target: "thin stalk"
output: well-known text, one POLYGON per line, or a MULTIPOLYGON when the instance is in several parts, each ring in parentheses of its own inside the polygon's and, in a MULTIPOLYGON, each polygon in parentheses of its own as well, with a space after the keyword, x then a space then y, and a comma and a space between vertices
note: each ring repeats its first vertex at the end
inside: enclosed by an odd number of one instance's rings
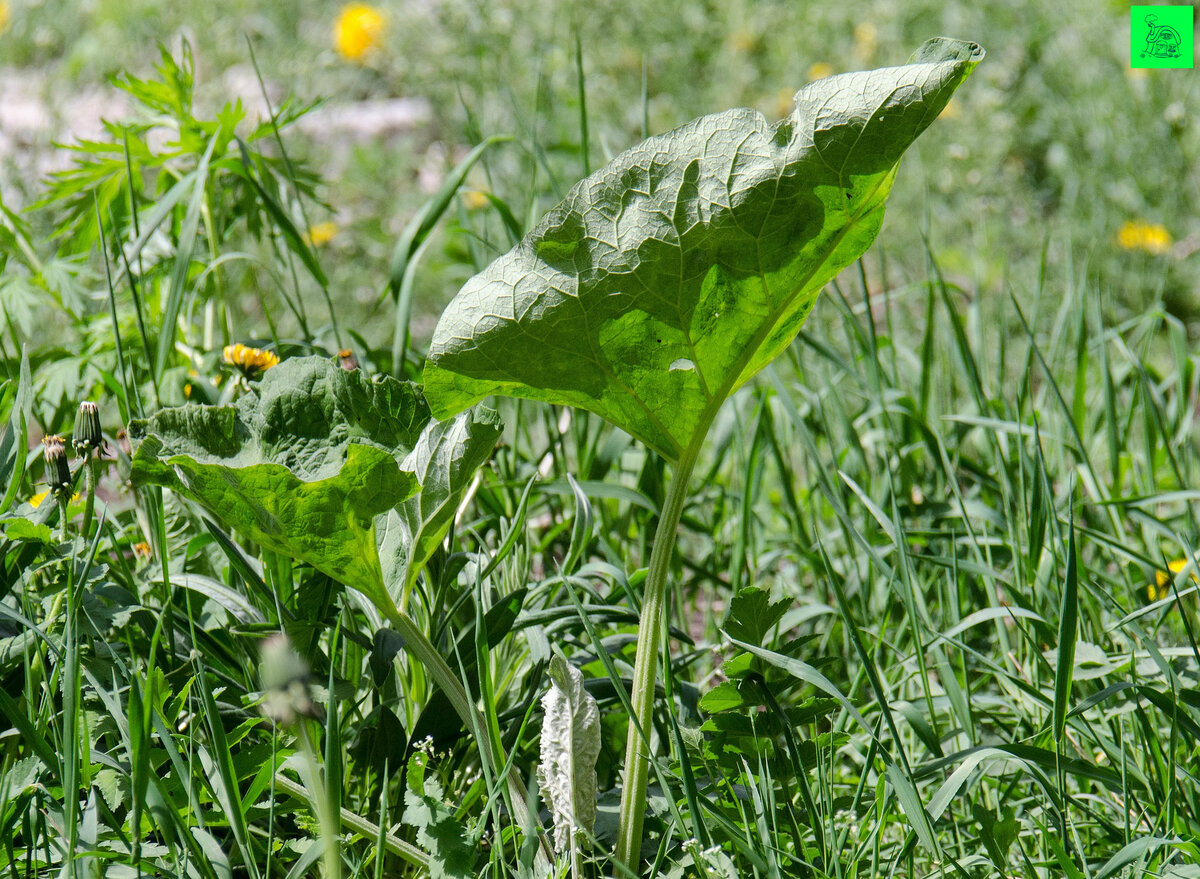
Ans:
MULTIPOLYGON (((341 825, 364 837, 376 840, 378 848, 392 853, 400 857, 413 866, 428 870, 430 857, 422 850, 388 832, 385 824, 377 825, 343 807, 340 809, 339 818, 341 825)), ((318 807, 316 800, 320 791, 311 791, 303 785, 296 783, 279 771, 272 779, 277 787, 293 796, 307 800, 315 811, 318 807)))
POLYGON ((536 815, 529 812, 527 791, 517 772, 511 767, 505 770, 507 763, 501 743, 489 734, 489 727, 470 697, 461 681, 423 631, 409 615, 400 610, 389 599, 386 603, 381 601, 377 603, 395 629, 405 640, 406 648, 425 668, 435 683, 444 691, 452 706, 469 730, 474 730, 479 742, 480 750, 492 758, 496 766, 506 773, 511 802, 510 807, 517 824, 527 833, 530 829, 538 836, 539 847, 537 851, 535 869, 541 875, 547 875, 554 860, 551 851, 536 815))
POLYGON ((90 450, 86 455, 84 463, 86 475, 86 497, 83 523, 81 531, 85 544, 90 540, 90 528, 94 516, 95 496, 98 481, 99 461, 90 450))
MULTIPOLYGON (((79 668, 77 618, 78 602, 75 580, 75 560, 72 555, 67 562, 66 604, 67 608, 64 629, 65 655, 63 659, 61 678, 62 695, 63 817, 68 836, 62 875, 64 879, 73 879, 76 875, 76 857, 79 829, 79 741, 79 668)), ((64 542, 69 541, 68 508, 70 488, 66 491, 56 493, 59 506, 61 535, 64 542)))
POLYGON ((319 827, 319 836, 322 847, 322 866, 325 879, 341 879, 341 858, 339 846, 340 827, 332 809, 332 800, 327 772, 323 774, 308 732, 306 721, 301 720, 297 728, 304 758, 300 765, 300 771, 308 791, 307 798, 316 813, 319 827))
POLYGON ((697 430, 695 439, 683 453, 673 473, 655 533, 643 598, 630 703, 634 713, 629 726, 626 749, 627 765, 620 810, 617 859, 631 874, 636 875, 642 837, 649 764, 649 731, 651 726, 657 664, 661 647, 667 576, 688 486, 706 430, 697 430))

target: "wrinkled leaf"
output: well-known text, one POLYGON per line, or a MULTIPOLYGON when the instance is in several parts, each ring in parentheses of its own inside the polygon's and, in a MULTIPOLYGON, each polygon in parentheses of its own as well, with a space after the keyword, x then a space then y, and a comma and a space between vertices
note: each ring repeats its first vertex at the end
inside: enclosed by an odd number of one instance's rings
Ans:
POLYGON ((131 432, 142 439, 133 461, 134 482, 166 485, 200 503, 225 524, 274 551, 304 560, 334 579, 358 589, 383 607, 388 603, 376 547, 374 518, 415 493, 417 480, 398 466, 414 448, 429 412, 417 387, 388 378, 372 382, 359 371, 344 371, 327 358, 290 359, 266 372, 259 386, 230 406, 186 406, 162 411, 146 421, 133 423, 131 432))
POLYGON ((377 536, 385 583, 394 595, 407 594, 417 576, 445 536, 464 493, 477 471, 488 459, 502 431, 500 418, 492 409, 476 408, 446 422, 431 422, 422 433, 412 451, 401 464, 402 471, 414 474, 421 487, 420 492, 401 503, 377 522, 377 536))
POLYGON ((601 745, 600 717, 597 702, 586 690, 582 673, 559 654, 550 660, 549 673, 552 683, 542 701, 544 713, 538 774, 541 793, 553 816, 555 826, 554 841, 556 853, 562 855, 575 845, 584 845, 594 828, 598 790, 595 768, 601 745))
POLYGON ((755 110, 736 109, 698 119, 633 147, 575 186, 516 247, 467 283, 442 316, 434 335, 424 377, 434 415, 445 418, 494 393, 582 407, 600 414, 673 460, 704 431, 721 402, 790 344, 823 286, 870 245, 882 224, 884 204, 902 154, 938 114, 984 54, 977 44, 938 39, 927 42, 907 66, 827 77, 798 91, 794 113, 772 126, 755 110))

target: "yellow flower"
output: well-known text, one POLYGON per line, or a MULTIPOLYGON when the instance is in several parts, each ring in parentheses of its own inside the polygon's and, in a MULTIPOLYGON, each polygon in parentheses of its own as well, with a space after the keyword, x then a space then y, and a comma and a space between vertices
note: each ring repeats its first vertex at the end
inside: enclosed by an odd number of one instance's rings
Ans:
POLYGON ((863 61, 869 61, 874 55, 877 45, 877 29, 869 22, 864 22, 857 25, 854 30, 854 53, 857 58, 863 61))
POLYGON ((1126 250, 1140 250, 1157 255, 1165 254, 1170 248, 1173 242, 1172 237, 1164 226, 1160 224, 1147 223, 1143 221, 1127 221, 1120 228, 1117 235, 1117 242, 1120 247, 1126 250))
MULTIPOLYGON (((50 494, 49 490, 45 490, 32 496, 29 500, 30 505, 35 509, 39 508, 41 504, 50 494)), ((74 503, 78 502, 80 498, 80 494, 76 491, 71 498, 70 503, 74 503)))
POLYGON ((487 206, 489 202, 487 195, 484 191, 476 190, 467 190, 462 193, 463 203, 467 209, 472 211, 481 209, 487 206))
POLYGON ((939 114, 939 118, 950 119, 955 119, 961 117, 961 110, 957 100, 951 99, 939 114))
POLYGON ((319 247, 328 243, 336 237, 340 230, 338 224, 332 221, 325 221, 313 225, 308 232, 308 242, 315 247, 319 247))
POLYGON ((833 74, 835 69, 828 63, 823 61, 819 61, 811 65, 808 71, 808 77, 809 81, 813 81, 825 78, 833 74))
MULTIPOLYGON (((1183 571, 1190 561, 1186 558, 1179 558, 1168 563, 1169 573, 1165 571, 1157 571, 1155 577, 1156 582, 1147 586, 1147 595, 1149 600, 1153 602, 1167 597, 1172 594, 1171 584, 1174 576, 1183 571)), ((1200 579, 1193 572, 1192 577, 1194 582, 1200 583, 1200 579)))
POLYGON ((11 10, 7 0, 0 0, 0 35, 8 30, 11 23, 11 10))
POLYGON ((275 353, 262 349, 251 347, 239 343, 234 345, 226 346, 223 350, 223 358, 226 363, 234 366, 240 370, 246 378, 251 378, 278 364, 281 360, 275 353))
POLYGON ((343 6, 334 27, 334 44, 337 51, 344 58, 353 62, 362 62, 372 50, 378 49, 381 45, 385 27, 385 19, 380 10, 372 6, 361 3, 350 3, 343 6))

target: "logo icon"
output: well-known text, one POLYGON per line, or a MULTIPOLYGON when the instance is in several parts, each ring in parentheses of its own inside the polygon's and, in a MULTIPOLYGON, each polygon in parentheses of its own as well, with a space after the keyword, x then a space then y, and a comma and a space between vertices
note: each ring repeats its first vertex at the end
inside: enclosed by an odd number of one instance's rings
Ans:
POLYGON ((1131 33, 1130 42, 1130 65, 1134 68, 1193 68, 1193 20, 1194 10, 1192 6, 1132 6, 1130 14, 1131 33))

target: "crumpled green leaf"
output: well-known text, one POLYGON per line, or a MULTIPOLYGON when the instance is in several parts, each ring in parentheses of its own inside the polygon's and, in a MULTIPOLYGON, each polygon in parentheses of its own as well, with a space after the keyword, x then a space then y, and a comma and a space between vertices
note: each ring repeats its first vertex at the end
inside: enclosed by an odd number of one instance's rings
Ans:
POLYGON ((594 828, 598 792, 595 768, 601 745, 600 717, 597 701, 585 690, 583 674, 558 654, 550 660, 549 673, 552 684, 542 700, 544 715, 542 727, 538 778, 542 797, 549 807, 554 820, 555 851, 561 855, 572 847, 585 845, 594 828))
POLYGON ((724 400, 781 352, 793 340, 822 287, 869 246, 878 233, 900 156, 939 113, 984 54, 979 45, 940 38, 926 43, 908 65, 828 77, 799 90, 793 114, 773 125, 755 110, 740 109, 709 115, 637 145, 576 185, 515 248, 468 282, 438 321, 425 371, 425 389, 436 417, 447 417, 494 393, 529 398, 595 411, 673 460, 706 428, 724 400))
POLYGON ((489 408, 477 407, 444 422, 430 421, 413 449, 401 464, 401 470, 414 474, 421 486, 420 492, 400 503, 377 522, 377 537, 385 582, 394 596, 398 590, 406 596, 418 575, 447 533, 462 497, 480 467, 487 461, 503 429, 498 414, 489 408))
POLYGON ((261 382, 232 406, 185 406, 161 411, 149 419, 131 424, 131 436, 142 439, 133 459, 132 475, 135 483, 165 485, 202 505, 228 526, 274 551, 303 560, 337 580, 363 592, 382 608, 389 605, 376 545, 374 518, 415 494, 419 482, 399 466, 412 451, 429 419, 429 411, 418 386, 388 378, 372 381, 359 371, 346 371, 324 357, 291 358, 266 372, 261 382))

